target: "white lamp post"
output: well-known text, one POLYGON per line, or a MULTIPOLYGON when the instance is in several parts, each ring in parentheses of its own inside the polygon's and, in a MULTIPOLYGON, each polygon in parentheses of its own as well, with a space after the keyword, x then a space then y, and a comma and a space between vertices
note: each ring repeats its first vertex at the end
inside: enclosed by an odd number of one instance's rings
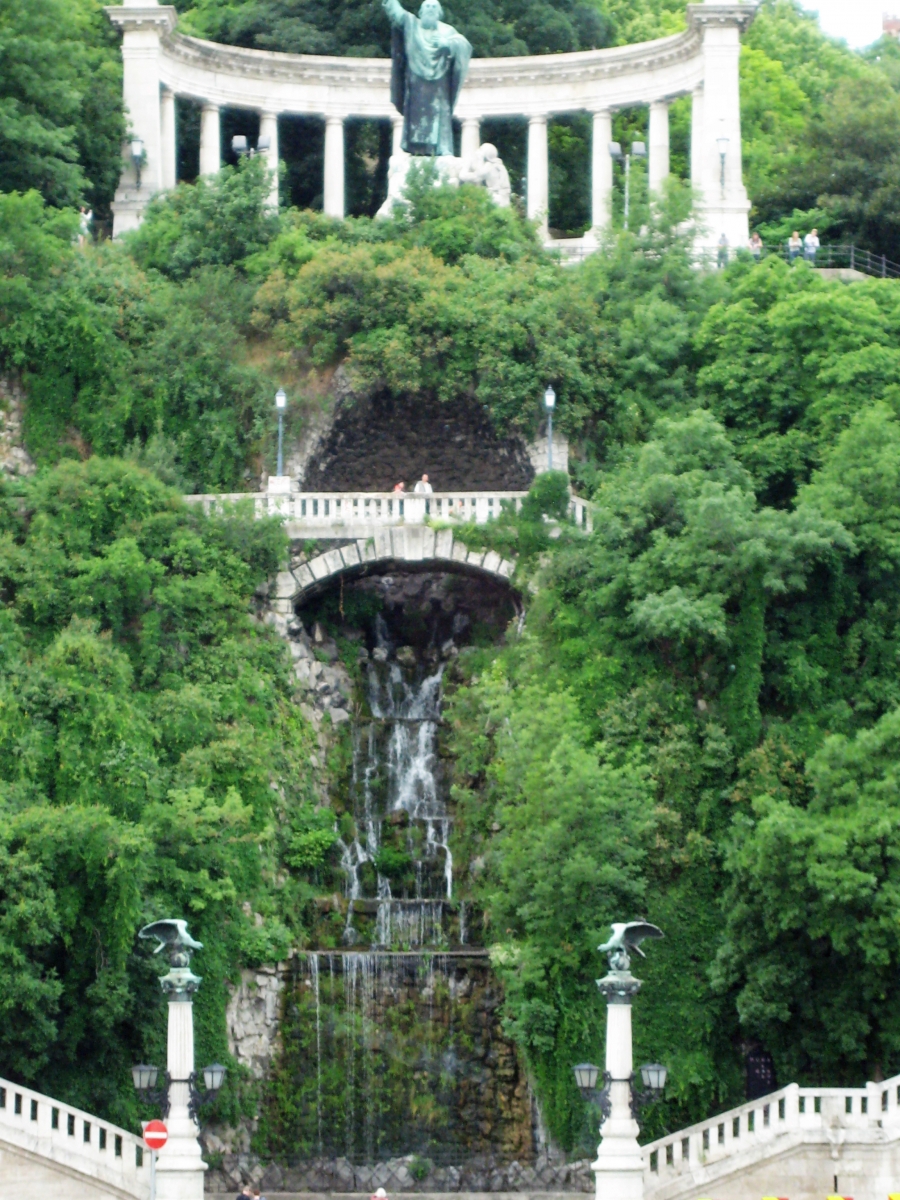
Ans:
POLYGON ((552 422, 556 399, 556 395, 552 386, 548 386, 545 391, 544 396, 544 404, 547 412, 548 420, 548 472, 553 470, 552 450, 553 446, 553 431, 552 422))
POLYGON ((612 158, 617 161, 624 161, 625 183, 624 208, 624 229, 628 231, 630 206, 630 162, 632 157, 643 158, 647 156, 646 144, 642 142, 636 142, 632 143, 630 151, 623 153, 621 144, 617 142, 610 142, 609 147, 609 152, 612 158))
POLYGON ((277 469, 276 473, 279 478, 283 475, 283 416, 287 402, 287 395, 280 387, 275 397, 275 402, 278 415, 278 439, 277 462, 277 469))

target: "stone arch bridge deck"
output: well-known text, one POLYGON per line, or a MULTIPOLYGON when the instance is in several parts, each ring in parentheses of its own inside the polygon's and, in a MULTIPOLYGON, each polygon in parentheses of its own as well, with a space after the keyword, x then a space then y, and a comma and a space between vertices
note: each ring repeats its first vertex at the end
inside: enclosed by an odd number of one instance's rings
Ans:
MULTIPOLYGON (((319 540, 336 544, 299 566, 279 573, 271 600, 275 611, 287 613, 301 596, 315 593, 339 575, 361 573, 375 564, 445 565, 456 570, 479 572, 509 582, 516 564, 494 551, 471 550, 456 535, 453 527, 464 523, 487 524, 508 508, 519 510, 526 492, 465 492, 421 494, 375 493, 284 493, 270 492, 253 494, 192 495, 184 498, 190 503, 201 505, 207 513, 227 510, 231 504, 252 503, 256 516, 281 516, 291 540, 319 540)), ((591 505, 578 497, 570 501, 570 516, 576 526, 588 532, 592 529, 591 505)))

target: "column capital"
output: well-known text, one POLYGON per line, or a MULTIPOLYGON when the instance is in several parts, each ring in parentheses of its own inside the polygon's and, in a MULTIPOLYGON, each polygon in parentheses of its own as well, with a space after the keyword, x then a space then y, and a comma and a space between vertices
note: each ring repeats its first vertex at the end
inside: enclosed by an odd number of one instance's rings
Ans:
POLYGON ((538 125, 542 124, 546 125, 549 119, 548 114, 538 114, 536 115, 529 115, 528 120, 530 125, 538 125))
POLYGON ((325 118, 325 124, 333 126, 338 125, 343 125, 346 117, 335 115, 330 115, 326 114, 325 118))
POLYGON ((630 970, 612 970, 602 979, 597 981, 598 988, 607 999, 608 1004, 631 1004, 633 998, 641 988, 642 982, 631 975, 630 970))
POLYGON ((112 23, 124 31, 157 27, 161 33, 167 33, 175 29, 177 22, 177 11, 174 6, 143 3, 139 6, 109 6, 104 10, 112 23))
POLYGON ((700 31, 705 27, 716 26, 737 26, 741 32, 747 29, 757 13, 757 3, 722 3, 708 2, 687 5, 687 21, 690 28, 700 31))
POLYGON ((216 113, 220 112, 220 106, 218 103, 210 101, 203 101, 201 107, 201 112, 216 113))

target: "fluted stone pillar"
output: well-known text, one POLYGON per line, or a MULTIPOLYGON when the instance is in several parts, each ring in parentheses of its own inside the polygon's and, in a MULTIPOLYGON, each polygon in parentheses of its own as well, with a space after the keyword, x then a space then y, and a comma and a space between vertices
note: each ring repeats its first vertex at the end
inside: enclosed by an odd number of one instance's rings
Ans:
POLYGON ((167 88, 163 88, 161 94, 161 139, 162 187, 167 190, 175 188, 177 180, 176 114, 174 93, 167 88))
POLYGON ((593 113, 592 153, 592 228, 598 232, 607 227, 611 219, 611 201, 613 186, 613 162, 609 152, 609 144, 612 139, 612 114, 610 110, 603 110, 593 113))
POLYGON ((272 183, 268 203, 271 208, 277 209, 279 205, 279 183, 278 178, 279 156, 278 125, 278 117, 276 113, 264 112, 260 116, 260 126, 259 133, 260 139, 269 138, 269 147, 266 152, 267 166, 268 170, 272 172, 272 183))
POLYGON ((323 210, 326 215, 343 219, 345 206, 344 128, 343 117, 327 116, 325 126, 323 210))
POLYGON ((221 145, 220 110, 218 105, 208 102, 203 104, 201 112, 200 143, 200 176, 216 174, 221 168, 221 145))
POLYGON ((461 139, 461 158, 465 161, 473 157, 480 147, 480 119, 468 117, 462 120, 461 139))
POLYGON ((529 219, 540 221, 540 229, 544 237, 548 235, 547 222, 549 199, 549 177, 547 119, 546 114, 529 117, 527 153, 527 215, 529 219))
POLYGON ((651 103, 649 109, 648 164, 648 184, 651 192, 658 191, 669 173, 670 168, 669 111, 669 103, 665 100, 658 100, 651 103))

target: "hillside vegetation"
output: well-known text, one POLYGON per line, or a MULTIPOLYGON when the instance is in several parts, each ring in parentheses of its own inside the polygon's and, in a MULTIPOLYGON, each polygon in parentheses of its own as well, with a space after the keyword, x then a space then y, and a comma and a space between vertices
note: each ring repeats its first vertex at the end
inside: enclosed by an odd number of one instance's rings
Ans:
MULTIPOLYGON (((359 383, 415 398, 474 399, 501 431, 535 432, 543 388, 552 381, 573 451, 572 483, 598 505, 591 537, 565 526, 566 478, 541 476, 520 516, 462 535, 518 555, 528 620, 499 647, 469 649, 457 660, 447 713, 460 893, 485 911, 506 993, 506 1023, 527 1058, 552 1134, 567 1149, 584 1137, 585 1117, 570 1066, 602 1052, 596 947, 612 918, 642 913, 667 931, 643 970, 636 1053, 669 1064, 668 1098, 648 1114, 648 1136, 741 1098, 743 1050, 755 1043, 772 1053, 780 1082, 856 1083, 900 1070, 898 817, 900 597, 900 284, 826 281, 806 264, 741 257, 722 272, 696 268, 689 235, 690 191, 676 178, 652 207, 637 188, 634 233, 617 233, 584 265, 561 269, 517 210, 497 211, 478 188, 434 189, 426 172, 395 219, 333 221, 311 211, 268 212, 261 159, 155 200, 140 231, 123 241, 77 247, 75 203, 87 187, 99 208, 107 168, 78 149, 88 127, 117 146, 122 113, 91 117, 90 71, 105 62, 113 90, 115 47, 92 1, 34 0, 28 7, 0 1, 0 141, 0 188, 0 371, 20 374, 26 390, 25 437, 39 473, 0 486, 0 1072, 129 1124, 139 1116, 127 1066, 161 1059, 164 1032, 154 973, 133 934, 144 920, 178 911, 205 943, 197 1054, 226 1060, 224 1005, 228 980, 309 941, 315 897, 334 883, 341 753, 324 763, 301 711, 283 644, 253 616, 286 545, 280 528, 240 512, 210 520, 180 501, 185 490, 254 490, 272 459, 272 393, 286 379, 296 414, 338 363, 359 383), (37 88, 58 51, 65 88, 37 88), (8 67, 26 49, 38 75, 8 67), (550 539, 544 514, 561 519, 561 537, 550 539)), ((890 251, 899 210, 893 197, 897 56, 887 44, 870 61, 834 45, 784 0, 765 7, 746 42, 748 165, 759 213, 778 229, 814 208, 819 226, 890 251)), ((613 39, 676 27, 679 11, 650 4, 590 9, 613 39)), ((198 7, 186 20, 247 20, 248 40, 301 10, 272 3, 198 7)), ((253 1088, 232 1069, 219 1115, 253 1110, 253 1088)), ((495 7, 483 16, 533 50, 515 12, 495 7)), ((553 9, 579 30, 582 7, 553 9)))

